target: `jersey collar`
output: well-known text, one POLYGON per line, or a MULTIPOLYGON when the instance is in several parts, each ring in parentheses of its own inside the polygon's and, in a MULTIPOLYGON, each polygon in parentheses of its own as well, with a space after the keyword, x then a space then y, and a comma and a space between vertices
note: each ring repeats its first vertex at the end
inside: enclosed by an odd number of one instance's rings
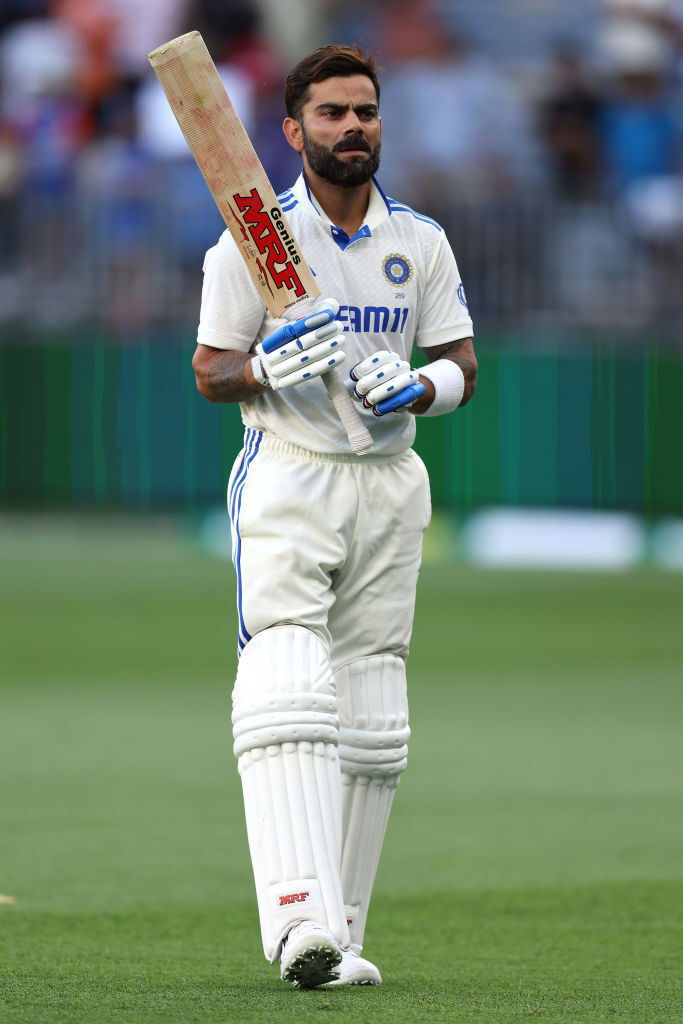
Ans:
MULTIPOLYGON (((361 238, 371 236, 373 231, 392 214, 388 200, 376 178, 372 178, 369 203, 364 222, 355 235, 349 238, 345 231, 334 224, 322 208, 311 191, 302 172, 289 193, 296 201, 302 211, 312 217, 319 217, 330 232, 332 238, 341 249, 345 249, 361 238)), ((291 200, 282 206, 287 207, 291 200)))

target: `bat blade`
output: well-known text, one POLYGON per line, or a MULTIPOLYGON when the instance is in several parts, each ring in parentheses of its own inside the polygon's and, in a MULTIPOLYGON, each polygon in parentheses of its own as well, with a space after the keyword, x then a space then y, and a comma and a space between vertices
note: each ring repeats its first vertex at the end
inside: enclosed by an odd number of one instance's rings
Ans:
MULTIPOLYGON (((196 30, 172 40, 150 54, 149 59, 193 155, 270 314, 277 319, 298 302, 319 297, 320 291, 281 209, 271 184, 236 112, 201 35, 196 30)), ((352 448, 358 455, 372 451, 373 442, 337 371, 331 370, 322 379, 348 436, 352 448)))
POLYGON ((283 214, 278 200, 244 127, 231 102, 202 37, 198 32, 192 32, 171 41, 150 54, 149 59, 193 155, 271 315, 277 318, 297 301, 319 297, 320 291, 283 214))

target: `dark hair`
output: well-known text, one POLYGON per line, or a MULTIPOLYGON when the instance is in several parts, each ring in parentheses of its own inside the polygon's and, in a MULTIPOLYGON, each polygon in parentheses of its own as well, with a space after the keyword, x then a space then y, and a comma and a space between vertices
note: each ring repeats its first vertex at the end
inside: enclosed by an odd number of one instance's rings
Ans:
POLYGON ((345 77, 361 74, 367 76, 373 83, 379 101, 380 88, 374 56, 370 53, 365 54, 358 45, 350 46, 332 44, 320 48, 301 60, 288 74, 285 87, 285 104, 288 116, 299 120, 303 106, 307 100, 310 85, 336 76, 345 77))

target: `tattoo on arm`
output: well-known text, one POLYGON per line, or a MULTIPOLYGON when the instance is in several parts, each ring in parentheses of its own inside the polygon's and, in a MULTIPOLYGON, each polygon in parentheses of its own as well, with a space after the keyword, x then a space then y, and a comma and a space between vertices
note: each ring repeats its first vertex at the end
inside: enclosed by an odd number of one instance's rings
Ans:
POLYGON ((462 370, 465 380, 465 387, 463 397, 460 405, 464 406, 472 397, 476 388, 478 365, 474 350, 472 337, 468 337, 425 349, 430 363, 440 359, 449 359, 457 364, 462 370))
POLYGON ((252 353, 246 353, 234 350, 221 350, 199 345, 192 362, 199 392, 212 402, 227 403, 248 401, 267 389, 254 380, 251 368, 252 353))

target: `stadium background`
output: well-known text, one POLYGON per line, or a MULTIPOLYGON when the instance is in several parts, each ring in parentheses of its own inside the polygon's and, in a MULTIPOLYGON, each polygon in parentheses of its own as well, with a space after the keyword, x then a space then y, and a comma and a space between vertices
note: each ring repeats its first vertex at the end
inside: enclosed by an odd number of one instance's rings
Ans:
POLYGON ((0 593, 3 632, 0 683, 0 1002, 3 1021, 266 1020, 287 1012, 307 1021, 329 1008, 348 1019, 658 1021, 676 1020, 676 897, 680 875, 680 710, 683 514, 681 459, 683 363, 682 11, 678 0, 386 0, 139 0, 2 0, 0 11, 0 593), (217 511, 240 436, 237 409, 212 407, 196 394, 190 366, 201 284, 201 259, 223 226, 148 73, 146 52, 189 27, 202 29, 277 190, 291 184, 298 167, 280 135, 282 76, 299 56, 326 40, 359 42, 377 51, 383 69, 383 186, 444 225, 456 252, 476 328, 481 384, 472 404, 450 419, 420 422, 417 447, 430 468, 434 500, 410 666, 414 741, 383 863, 367 947, 387 976, 384 990, 329 998, 282 992, 260 959, 238 787, 229 749, 227 697, 234 671, 234 619, 223 515, 217 511), (493 509, 510 571, 470 540, 493 509), (529 532, 551 545, 543 572, 525 567, 529 532), (550 571, 578 557, 580 545, 598 559, 586 572, 550 571), (606 537, 622 572, 596 572, 606 537))

